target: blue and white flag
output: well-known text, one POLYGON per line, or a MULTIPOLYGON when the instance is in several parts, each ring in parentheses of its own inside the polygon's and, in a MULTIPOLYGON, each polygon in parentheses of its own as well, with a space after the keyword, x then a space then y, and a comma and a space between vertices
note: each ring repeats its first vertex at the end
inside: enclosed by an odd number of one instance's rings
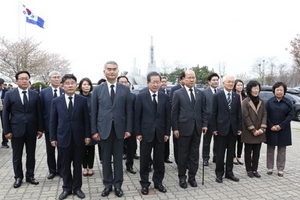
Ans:
POLYGON ((45 28, 43 27, 44 25, 44 20, 40 17, 31 12, 31 10, 27 8, 25 8, 27 7, 19 2, 21 11, 24 15, 25 17, 26 15, 26 22, 37 25, 42 28, 45 28))

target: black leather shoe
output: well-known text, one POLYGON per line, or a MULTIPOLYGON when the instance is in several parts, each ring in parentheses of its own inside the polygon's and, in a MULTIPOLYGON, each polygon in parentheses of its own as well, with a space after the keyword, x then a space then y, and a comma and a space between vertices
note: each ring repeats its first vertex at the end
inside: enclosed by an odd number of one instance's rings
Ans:
POLYGON ((251 179, 252 177, 253 179, 254 175, 252 171, 248 171, 247 174, 251 179))
POLYGON ((105 197, 109 195, 109 194, 112 190, 112 188, 104 188, 104 189, 101 194, 102 197, 105 197))
POLYGON ((157 185, 155 185, 154 188, 159 190, 160 192, 165 193, 167 192, 166 188, 161 184, 157 185))
POLYGON ((180 180, 179 185, 180 187, 186 189, 187 188, 187 184, 185 180, 180 180))
POLYGON ((63 191, 59 196, 59 200, 66 199, 68 195, 71 195, 73 193, 71 191, 67 192, 69 191, 63 191))
POLYGON ((220 183, 224 182, 223 181, 222 177, 216 177, 216 182, 220 183))
POLYGON ((14 183, 14 188, 19 188, 20 187, 22 183, 22 179, 21 178, 17 178, 14 183))
POLYGON ((197 187, 198 186, 196 181, 194 180, 190 180, 188 181, 191 186, 193 187, 197 187))
POLYGON ((253 172, 253 175, 257 178, 261 178, 261 175, 257 172, 253 172))
POLYGON ((52 179, 57 175, 54 173, 50 173, 47 177, 47 179, 52 179))
POLYGON ((127 158, 126 154, 123 154, 122 158, 124 159, 122 160, 126 160, 127 158))
POLYGON ((236 182, 239 182, 239 178, 238 178, 233 175, 234 176, 225 176, 225 178, 229 179, 236 182))
POLYGON ((144 187, 141 189, 141 193, 144 195, 148 195, 148 192, 149 194, 148 188, 144 187))
POLYGON ((122 197, 123 196, 123 192, 121 188, 115 188, 115 195, 118 197, 122 197))
POLYGON ((280 177, 283 177, 283 173, 278 173, 279 178, 280 177))
POLYGON ((39 183, 34 177, 29 177, 31 178, 26 178, 26 182, 36 185, 40 184, 39 183))
POLYGON ((168 164, 173 163, 169 158, 165 160, 165 163, 170 163, 168 164))
POLYGON ((204 166, 209 166, 209 164, 208 160, 204 160, 203 163, 204 166))
POLYGON ((134 154, 133 158, 135 159, 139 159, 140 157, 136 154, 134 154))
POLYGON ((81 189, 78 190, 73 193, 75 194, 81 199, 85 198, 85 194, 83 193, 81 189))
POLYGON ((136 174, 136 172, 132 167, 128 167, 126 170, 132 174, 136 174))

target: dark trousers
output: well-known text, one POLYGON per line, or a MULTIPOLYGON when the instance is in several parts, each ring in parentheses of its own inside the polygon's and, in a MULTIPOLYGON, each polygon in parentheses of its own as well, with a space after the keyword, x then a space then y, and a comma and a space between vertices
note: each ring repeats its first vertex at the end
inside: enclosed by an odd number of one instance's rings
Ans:
POLYGON ((203 160, 208 161, 209 161, 210 157, 210 146, 212 138, 213 137, 214 137, 213 148, 213 160, 216 160, 216 151, 215 140, 215 136, 213 136, 210 126, 209 126, 207 131, 204 137, 203 145, 203 149, 202 156, 203 160))
POLYGON ((94 164, 95 150, 95 145, 91 145, 89 146, 85 146, 85 149, 83 157, 83 161, 82 165, 85 169, 87 168, 92 169, 94 164))
POLYGON ((67 148, 60 148, 59 146, 58 150, 59 156, 62 161, 61 175, 63 180, 63 187, 62 185, 63 191, 69 192, 74 191, 74 192, 82 188, 82 169, 81 167, 83 154, 84 152, 84 146, 80 147, 76 146, 76 145, 72 138, 72 140, 67 148), (73 167, 73 173, 71 173, 71 164, 73 167))
POLYGON ((178 166, 178 140, 175 136, 174 138, 174 134, 172 134, 173 136, 173 151, 176 165, 177 164, 178 166))
POLYGON ((249 144, 245 143, 244 154, 246 155, 244 155, 246 170, 247 172, 252 171, 257 171, 258 167, 259 159, 260 155, 261 143, 257 144, 249 144))
POLYGON ((164 142, 164 159, 165 161, 169 159, 170 151, 170 144, 168 139, 167 142, 164 142))
POLYGON ((55 150, 56 147, 54 147, 52 146, 50 140, 49 132, 45 132, 45 141, 46 145, 47 163, 49 171, 49 173, 55 173, 53 174, 60 173, 61 167, 61 162, 59 158, 59 154, 57 157, 57 161, 56 163, 55 150))
POLYGON ((12 147, 13 161, 14 175, 15 173, 14 179, 19 178, 23 179, 24 177, 22 163, 22 158, 24 145, 25 143, 26 155, 26 176, 27 178, 34 177, 35 161, 36 138, 36 136, 29 136, 29 134, 27 130, 26 130, 25 134, 21 137, 13 137, 11 141, 12 147))
POLYGON ((134 147, 134 143, 136 143, 136 139, 134 135, 132 134, 129 138, 125 139, 125 144, 127 148, 126 149, 126 166, 127 168, 131 168, 133 165, 133 159, 135 151, 134 147))
POLYGON ((102 161, 101 147, 101 141, 96 145, 98 146, 99 160, 102 161))
POLYGON ((199 149, 201 137, 201 134, 198 134, 195 127, 192 135, 190 136, 182 136, 180 135, 178 139, 178 176, 180 180, 186 180, 186 172, 187 166, 189 163, 188 179, 191 181, 195 180, 195 177, 198 170, 199 160, 199 149))
POLYGON ((154 183, 154 185, 162 184, 162 179, 163 181, 165 171, 164 158, 164 153, 163 155, 164 149, 164 142, 160 142, 158 141, 156 136, 155 136, 152 142, 146 142, 142 140, 140 143, 140 175, 141 179, 140 183, 142 187, 149 187, 150 184, 149 179, 149 169, 148 167, 150 162, 152 147, 153 149, 153 167, 154 171, 152 179, 154 183))
POLYGON ((118 139, 115 132, 114 124, 113 122, 111 131, 109 137, 105 140, 101 140, 102 165, 103 177, 103 183, 106 189, 107 188, 111 188, 113 184, 114 188, 121 188, 123 181, 123 170, 122 157, 123 151, 124 139, 118 139), (113 155, 113 171, 112 169, 111 158, 113 155))
POLYGON ((235 145, 236 150, 234 152, 234 157, 241 158, 242 151, 243 145, 243 143, 241 141, 241 135, 238 135, 237 138, 236 143, 236 147, 235 145))
MULTIPOLYGON (((4 134, 4 130, 2 128, 2 144, 8 143, 8 139, 6 139, 4 134)), ((2 117, 2 111, 0 111, 0 117, 2 125, 3 128, 2 117)))
POLYGON ((217 134, 215 142, 217 146, 216 168, 215 171, 217 177, 223 177, 224 173, 224 162, 225 152, 227 148, 226 163, 226 167, 225 176, 233 176, 233 164, 234 148, 236 141, 236 137, 233 133, 231 127, 227 135, 226 136, 222 136, 218 135, 217 134))

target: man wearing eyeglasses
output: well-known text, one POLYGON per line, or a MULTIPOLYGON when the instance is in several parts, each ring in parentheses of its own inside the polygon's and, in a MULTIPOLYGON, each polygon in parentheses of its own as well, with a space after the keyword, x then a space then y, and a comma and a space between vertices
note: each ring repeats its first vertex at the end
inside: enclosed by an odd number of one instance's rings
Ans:
POLYGON ((6 138, 11 140, 12 148, 14 175, 15 181, 13 187, 17 188, 21 186, 24 176, 22 164, 22 159, 24 144, 26 147, 26 182, 36 185, 40 183, 34 178, 35 160, 36 138, 41 138, 43 129, 42 116, 39 97, 38 93, 32 90, 28 89, 29 83, 30 75, 28 71, 20 71, 15 75, 18 88, 7 92, 4 99, 3 111, 3 121, 4 133, 6 138))

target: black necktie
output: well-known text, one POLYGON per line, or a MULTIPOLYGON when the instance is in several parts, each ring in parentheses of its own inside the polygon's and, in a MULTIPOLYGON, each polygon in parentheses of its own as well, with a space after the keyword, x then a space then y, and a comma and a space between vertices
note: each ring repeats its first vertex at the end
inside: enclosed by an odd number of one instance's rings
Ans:
POLYGON ((218 90, 214 89, 214 93, 217 93, 217 91, 218 90))
POLYGON ((111 94, 111 99, 112 103, 113 103, 115 95, 114 89, 114 85, 109 86, 111 87, 111 92, 110 96, 111 94))
POLYGON ((193 92, 193 89, 190 88, 189 90, 190 92, 191 100, 193 107, 195 104, 195 100, 193 92))
POLYGON ((69 99, 68 109, 70 117, 72 116, 73 109, 73 105, 72 100, 73 97, 68 97, 69 99))
POLYGON ((27 95, 26 96, 27 91, 22 91, 23 95, 23 104, 25 109, 26 109, 28 104, 28 100, 27 95))
POLYGON ((52 97, 56 98, 57 96, 57 89, 54 89, 54 96, 52 97))
POLYGON ((151 95, 153 96, 153 104, 155 112, 156 114, 157 110, 157 102, 155 98, 156 96, 156 94, 151 95))
POLYGON ((227 93, 227 102, 230 109, 231 107, 231 101, 232 103, 231 94, 229 93, 227 93))

